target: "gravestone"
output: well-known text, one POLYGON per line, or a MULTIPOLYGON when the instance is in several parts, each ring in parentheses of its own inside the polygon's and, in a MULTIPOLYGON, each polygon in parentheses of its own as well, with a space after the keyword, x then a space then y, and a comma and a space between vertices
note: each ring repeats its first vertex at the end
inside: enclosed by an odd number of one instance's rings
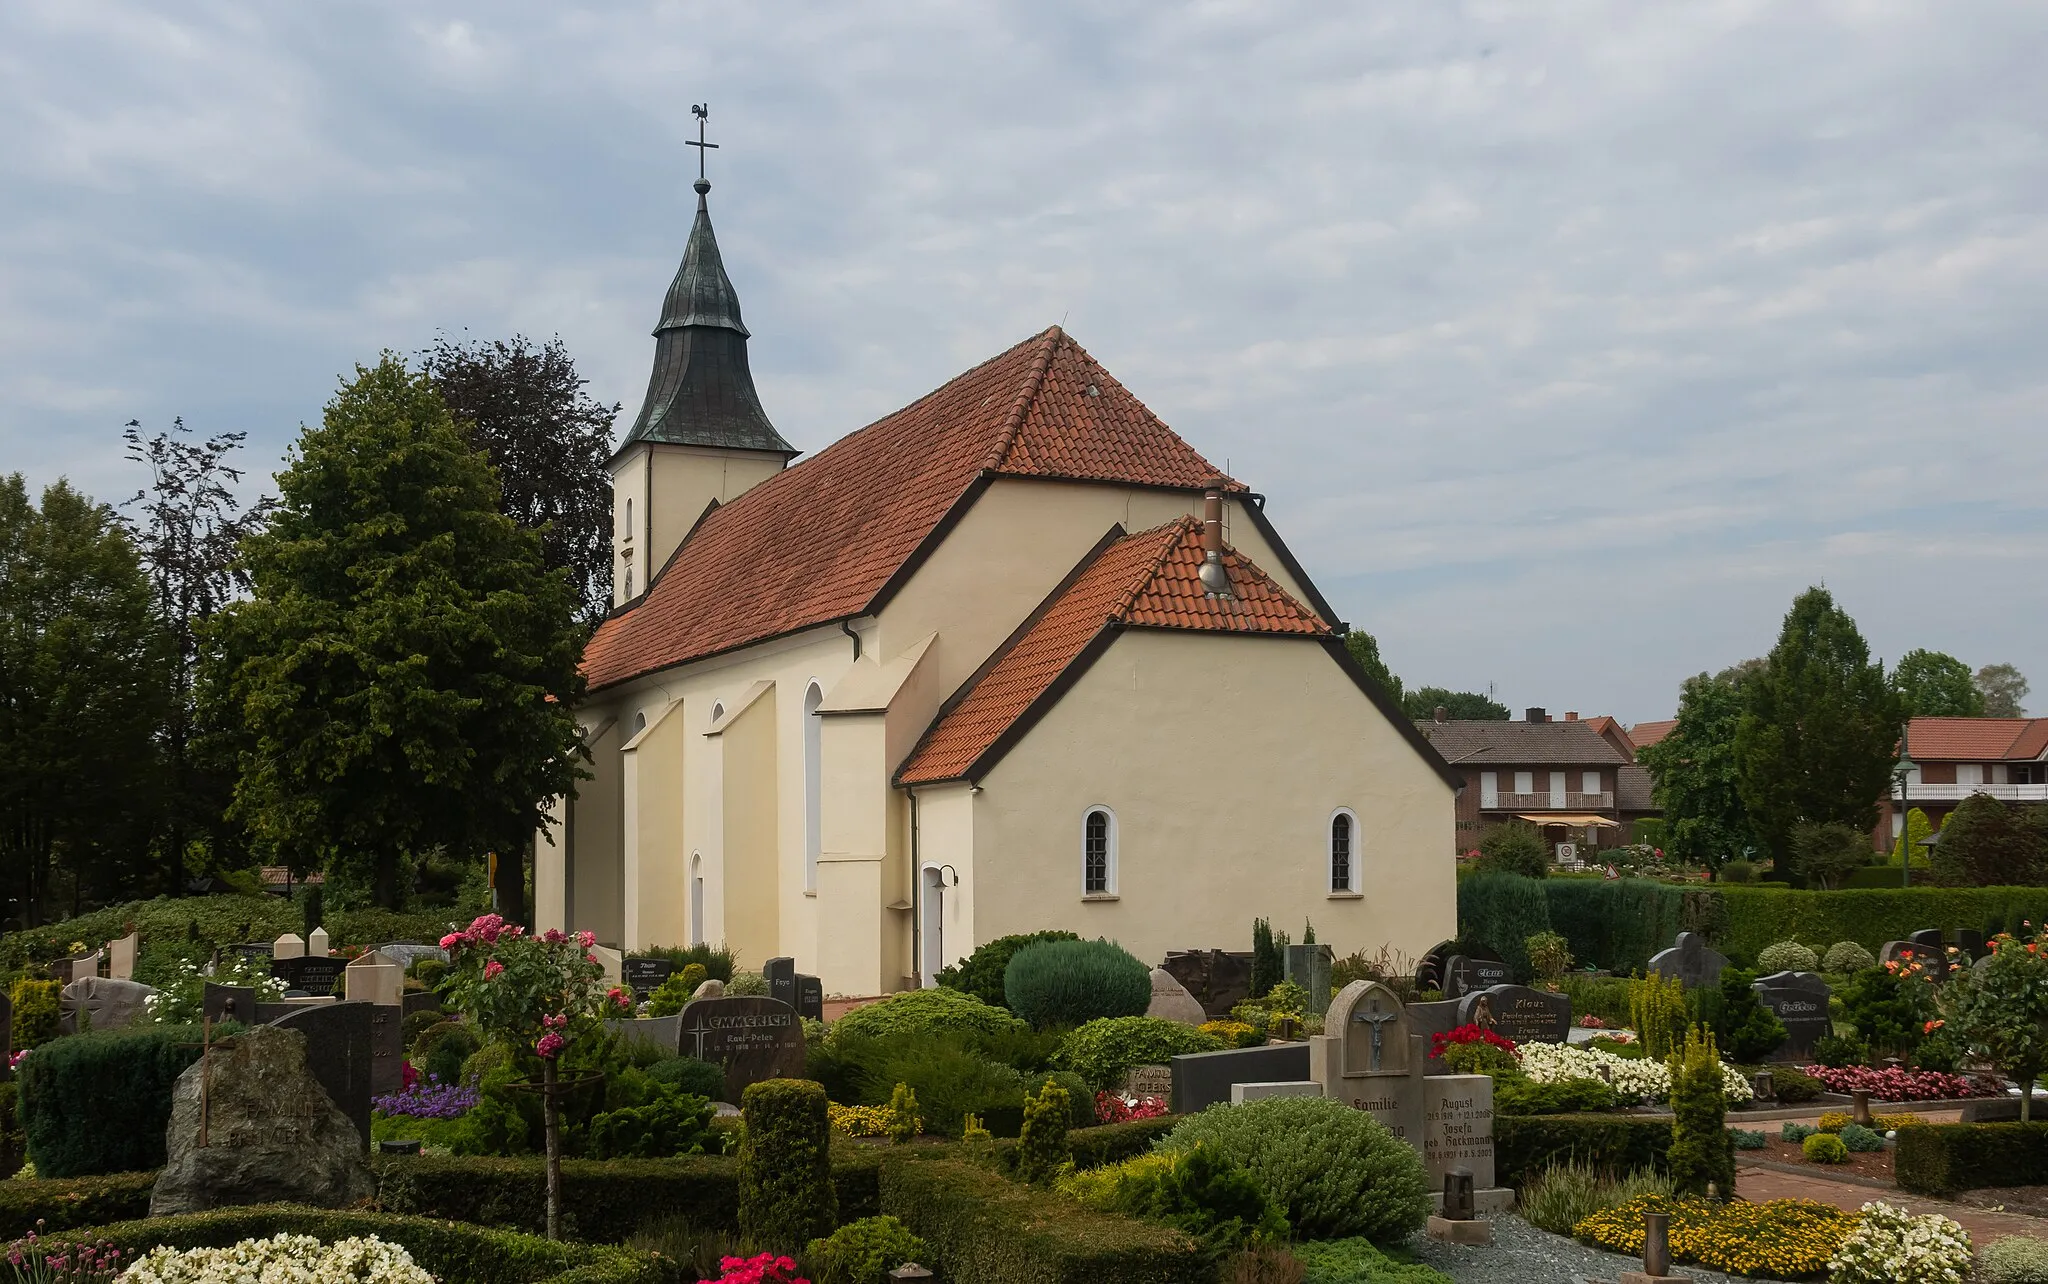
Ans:
POLYGON ((359 1131, 366 1151, 370 1143, 373 1071, 372 1027, 375 1005, 362 1002, 333 1002, 299 1005, 268 1023, 277 1028, 298 1030, 306 1039, 308 1064, 312 1074, 336 1106, 349 1118, 359 1131))
POLYGON ((409 971, 415 963, 423 959, 432 959, 443 962, 449 962, 449 953, 439 946, 415 942, 393 942, 376 947, 376 952, 395 962, 404 970, 409 971))
POLYGON ((1455 955, 1448 959, 1445 966, 1445 982, 1443 992, 1446 999, 1455 1000, 1465 995, 1496 986, 1513 983, 1512 971, 1504 961, 1488 956, 1455 955))
POLYGON ((147 999, 157 993, 155 988, 129 980, 113 980, 89 974, 71 982, 60 993, 60 1028, 65 1034, 79 1033, 83 1014, 85 1027, 94 1030, 124 1029, 145 1018, 148 1010, 147 999))
POLYGON ((401 1021, 419 1011, 440 1010, 441 1002, 439 994, 430 990, 426 991, 407 991, 401 996, 400 1009, 401 1021))
POLYGON ((1916 957, 1922 960, 1927 969, 1930 979, 1938 983, 1946 980, 1950 965, 1944 933, 1939 929, 1923 929, 1910 934, 1908 941, 1916 957))
POLYGON ((1329 1005, 1331 977, 1334 960, 1332 947, 1326 944, 1289 944, 1284 950, 1284 977, 1309 992, 1309 1011, 1325 1011, 1329 1005))
POLYGON ((1251 974, 1251 958, 1249 953, 1218 950, 1170 951, 1161 965, 1192 994, 1211 1018, 1227 1016, 1231 1009, 1249 997, 1251 974))
POLYGON ((678 968, 672 959, 658 958, 627 958, 622 965, 623 982, 637 998, 644 999, 663 984, 678 968))
POLYGON ((331 951, 331 939, 324 927, 317 927, 307 934, 307 955, 315 957, 327 957, 331 951))
POLYGON ((273 943, 272 956, 273 961, 304 957, 306 952, 304 940, 295 934, 287 933, 279 936, 273 943))
POLYGON ((1833 1032, 1829 1009, 1830 989, 1819 976, 1811 972, 1781 971, 1757 979, 1752 985, 1760 1002, 1778 1017, 1787 1029, 1787 1040, 1768 1057, 1773 1061, 1790 1061, 1810 1058, 1816 1040, 1833 1032))
POLYGON ((397 1006, 403 991, 404 969, 397 961, 373 950, 346 964, 344 970, 345 997, 352 1001, 366 1001, 381 1005, 397 1006))
POLYGON ((1483 1075, 1434 1075, 1426 1078, 1423 1117, 1423 1154, 1432 1189, 1441 1193, 1444 1178, 1452 1169, 1461 1167, 1471 1171, 1475 1190, 1486 1190, 1495 1187, 1495 1166, 1493 1136, 1493 1079, 1483 1075))
POLYGON ((782 956, 768 959, 763 965, 762 974, 768 985, 769 996, 794 1008, 796 999, 795 982, 796 975, 795 961, 792 957, 782 956))
POLYGON ((228 952, 246 958, 268 959, 273 958, 274 942, 244 942, 232 944, 226 947, 228 952))
POLYGON ((1444 940, 1425 952, 1417 962, 1414 978, 1416 991, 1420 993, 1431 990, 1444 991, 1447 978, 1447 965, 1450 957, 1457 951, 1455 940, 1444 940))
POLYGON ((1120 1091, 1128 1095, 1156 1097, 1165 1100, 1171 1097, 1173 1080, 1172 1069, 1169 1065, 1146 1064, 1129 1067, 1118 1085, 1120 1091))
POLYGON ((1148 1017, 1164 1019, 1198 1027, 1209 1019, 1202 1005, 1173 974, 1162 968, 1151 969, 1151 999, 1146 1013, 1148 1017))
POLYGON ((1324 1096, 1342 1101, 1373 1116, 1394 1135, 1420 1151, 1423 1134, 1423 1079, 1427 1050, 1409 1030, 1401 1000, 1383 983, 1362 980, 1349 983, 1330 1005, 1324 1023, 1325 1034, 1310 1038, 1310 1079, 1321 1085, 1324 1096))
POLYGON ((66 984, 85 977, 98 975, 101 954, 98 950, 85 953, 49 964, 50 977, 66 984))
POLYGON ((257 1022, 257 995, 253 987, 223 985, 209 981, 203 987, 202 1010, 206 1020, 215 1023, 225 1020, 236 1021, 246 1025, 257 1022))
POLYGON ((397 1004, 371 1002, 366 1005, 369 1009, 370 1090, 374 1097, 400 1092, 403 1088, 403 1071, 406 1049, 403 1034, 403 1009, 397 1004))
POLYGON ((1195 1112, 1231 1100, 1234 1084, 1303 1081, 1310 1079, 1309 1044, 1294 1042, 1180 1055, 1171 1058, 1171 1109, 1176 1114, 1195 1112))
POLYGON ((680 1017, 680 1047, 685 1054, 720 1066, 725 1074, 727 1100, 738 1103, 746 1085, 772 1078, 802 1076, 806 1050, 800 1021, 793 1007, 771 997, 737 996, 701 999, 689 1004, 680 1017))
MULTIPOLYGON (((1459 1024, 1458 1011, 1460 1004, 1455 998, 1444 1000, 1405 1004, 1405 1011, 1411 1033, 1422 1037, 1424 1049, 1433 1049, 1435 1035, 1448 1032, 1459 1024)), ((1442 1059, 1431 1052, 1429 1056, 1430 1074, 1444 1073, 1442 1059)))
POLYGON ((624 985, 626 981, 626 955, 608 945, 592 945, 589 950, 604 970, 604 984, 609 985, 624 985))
POLYGON ((633 1019, 608 1019, 603 1023, 607 1031, 647 1045, 659 1048, 669 1055, 677 1055, 679 1051, 682 1021, 680 1013, 664 1017, 633 1019))
POLYGON ((701 999, 724 997, 725 983, 717 978, 706 978, 692 994, 691 1002, 701 999))
POLYGON ((332 996, 343 982, 346 963, 340 958, 305 956, 272 959, 272 975, 285 983, 287 988, 307 995, 332 996))
POLYGON ((1673 946, 1652 956, 1647 967, 1651 974, 1666 978, 1676 977, 1686 989, 1693 989, 1718 985, 1721 973, 1730 963, 1726 957, 1708 946, 1704 938, 1693 932, 1679 932, 1673 946))
POLYGON ((797 994, 795 1007, 800 1017, 822 1021, 824 996, 821 978, 799 973, 796 979, 797 994))
POLYGON ((1982 956, 1986 951, 1986 938, 1983 932, 1973 929, 1958 929, 1955 933, 1955 945, 1968 959, 1974 960, 1982 956))
POLYGON ((107 952, 107 973, 110 980, 132 980, 134 967, 139 949, 139 933, 131 933, 110 943, 107 952))
POLYGON ((1458 999, 1459 1025, 1477 1024, 1517 1043, 1538 1042, 1565 1043, 1570 1036, 1571 1004, 1568 996, 1515 985, 1502 985, 1458 999))

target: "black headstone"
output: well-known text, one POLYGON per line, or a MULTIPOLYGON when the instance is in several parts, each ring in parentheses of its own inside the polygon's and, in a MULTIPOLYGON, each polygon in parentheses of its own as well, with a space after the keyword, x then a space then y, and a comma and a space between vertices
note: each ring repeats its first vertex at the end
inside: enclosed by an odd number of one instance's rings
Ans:
POLYGON ((307 1039, 307 1058, 309 1069, 336 1105, 357 1125, 367 1150, 370 1138, 373 1067, 372 1027, 375 1005, 361 1001, 302 1005, 277 1019, 271 1024, 301 1031, 307 1039))
POLYGON ((440 1006, 440 997, 435 991, 407 991, 402 993, 400 1003, 401 1020, 417 1012, 424 1011, 438 1010, 440 1006))
POLYGON ((230 952, 249 958, 258 958, 269 959, 273 957, 275 946, 274 942, 247 942, 234 944, 227 947, 230 952))
POLYGON ((402 1030, 403 1011, 399 1005, 365 1004, 371 1009, 369 1037, 370 1055, 370 1087, 373 1097, 402 1091, 405 1048, 402 1030))
POLYGON ((1430 990, 1443 990, 1446 982, 1446 966, 1456 947, 1455 940, 1444 940, 1424 953, 1417 963, 1415 973, 1415 987, 1418 992, 1430 990))
POLYGON ((785 956, 768 959, 763 967, 763 976, 769 988, 769 996, 794 1008, 796 1000, 796 980, 795 959, 785 956))
POLYGON ((721 1066, 726 1076, 726 1100, 737 1105, 747 1085, 772 1078, 800 1076, 804 1070, 806 1049, 800 1022, 794 1007, 770 997, 738 996, 696 1000, 687 1006, 682 1014, 680 1041, 682 1053, 721 1066))
MULTIPOLYGON (((1458 1012, 1461 1003, 1453 999, 1437 1001, 1409 1003, 1403 1007, 1410 1034, 1425 1038, 1424 1048, 1433 1047, 1433 1035, 1449 1031, 1459 1025, 1458 1012)), ((1431 1054, 1428 1063, 1430 1073, 1445 1073, 1441 1059, 1431 1054)))
POLYGON ((1446 962, 1445 999, 1456 999, 1478 991, 1512 983, 1512 972, 1507 964, 1496 958, 1473 955, 1455 955, 1446 962))
POLYGON ((1251 964, 1249 953, 1214 950, 1168 952, 1161 967, 1175 978, 1202 1006, 1206 1014, 1212 1017, 1227 1016, 1230 1010, 1249 996, 1251 964))
POLYGON ((1721 973, 1728 965, 1728 959, 1708 946, 1704 938, 1692 932, 1679 932, 1673 946, 1652 956, 1648 964, 1649 973, 1665 978, 1677 977, 1687 990, 1718 985, 1721 973))
POLYGON ((257 996, 254 987, 228 986, 207 981, 203 989, 202 1010, 207 1021, 233 1020, 245 1025, 258 1023, 257 996))
POLYGON ((1571 1003, 1568 996, 1517 985, 1506 985, 1467 995, 1458 1000, 1458 1025, 1477 1024, 1517 1043, 1538 1042, 1564 1043, 1568 1040, 1571 1020, 1571 1003))
POLYGON ((1787 1040, 1768 1058, 1776 1062, 1809 1059, 1816 1040, 1832 1033, 1832 1021, 1829 1010, 1830 989, 1818 975, 1809 972, 1781 971, 1757 979, 1752 986, 1760 1002, 1777 1016, 1787 1029, 1787 1040))
POLYGON ((1971 961, 1986 954, 1985 933, 1974 929, 1958 929, 1955 933, 1955 944, 1971 961))
POLYGON ((1263 1082, 1303 1082, 1310 1078, 1309 1045, 1304 1041, 1175 1056, 1170 1063, 1172 1080, 1171 1107, 1174 1113, 1188 1113, 1230 1101, 1233 1084, 1263 1082))
POLYGON ((1918 930, 1910 934, 1906 940, 1917 949, 1939 954, 1945 952, 1946 944, 1943 932, 1937 928, 1918 930))
POLYGON ((800 1017, 823 1021, 823 990, 821 978, 799 973, 796 978, 796 1009, 800 1017))
POLYGON ((639 998, 645 998, 670 977, 678 968, 673 959, 661 958, 628 958, 622 961, 622 981, 639 998))
POLYGON ((272 976, 284 981, 288 988, 310 995, 331 996, 343 987, 343 975, 347 960, 333 957, 303 957, 271 960, 272 976))

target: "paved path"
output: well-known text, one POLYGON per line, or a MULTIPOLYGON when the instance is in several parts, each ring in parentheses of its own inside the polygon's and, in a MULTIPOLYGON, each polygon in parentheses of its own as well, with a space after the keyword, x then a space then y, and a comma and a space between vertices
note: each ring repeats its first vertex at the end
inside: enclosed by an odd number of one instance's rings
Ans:
POLYGON ((2009 1213, 1997 1213, 1913 1195, 1895 1189, 1882 1190, 1823 1177, 1738 1166, 1737 1194, 1752 1201, 1782 1198, 1809 1199, 1853 1211, 1874 1199, 1917 1213, 1937 1212, 1961 1224, 1970 1234, 1974 1245, 1980 1248, 1991 1241, 2021 1235, 2048 1239, 2048 1219, 2009 1213))

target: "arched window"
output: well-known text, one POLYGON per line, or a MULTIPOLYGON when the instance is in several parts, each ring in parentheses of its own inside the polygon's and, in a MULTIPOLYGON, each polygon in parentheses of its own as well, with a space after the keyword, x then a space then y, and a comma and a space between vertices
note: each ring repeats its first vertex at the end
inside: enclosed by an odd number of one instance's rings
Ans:
POLYGON ((1355 816, 1349 809, 1339 809, 1330 817, 1328 833, 1328 849, 1329 889, 1332 894, 1353 893, 1357 891, 1357 860, 1356 855, 1358 824, 1355 816))
POLYGON ((722 702, 714 702, 711 712, 711 721, 715 726, 724 716, 725 712, 725 708, 722 702))
POLYGON ((624 537, 628 542, 633 538, 633 502, 630 497, 626 499, 624 537))
POLYGON ((705 944, 705 881, 701 853, 693 853, 691 864, 691 879, 689 912, 690 932, 690 942, 693 946, 705 944))
POLYGON ((814 682, 808 688, 804 701, 803 745, 805 776, 805 891, 815 893, 818 886, 818 868, 821 849, 821 820, 822 788, 821 767, 822 745, 822 719, 818 711, 823 698, 820 686, 814 682))
POLYGON ((1115 815, 1107 807, 1092 807, 1085 812, 1082 839, 1083 896, 1107 896, 1116 894, 1117 830, 1115 815))
POLYGON ((635 714, 634 727, 634 734, 644 731, 647 725, 647 717, 645 711, 640 711, 635 714))

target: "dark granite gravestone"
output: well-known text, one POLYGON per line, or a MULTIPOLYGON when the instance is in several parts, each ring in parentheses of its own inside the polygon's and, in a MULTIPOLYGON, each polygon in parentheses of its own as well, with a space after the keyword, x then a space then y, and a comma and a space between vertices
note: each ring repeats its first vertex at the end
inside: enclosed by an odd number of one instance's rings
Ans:
POLYGON ((1937 983, 1945 981, 1950 967, 1944 935, 1940 929, 1923 929, 1910 934, 1908 941, 1916 958, 1921 959, 1928 970, 1930 978, 1937 983))
POLYGON ((796 1009, 800 1017, 822 1021, 824 997, 821 978, 799 973, 796 978, 796 1009))
POLYGON ((1954 945, 1972 961, 1986 954, 1986 938, 1983 932, 1973 929, 1956 929, 1954 945))
POLYGON ((1210 1017, 1226 1017, 1231 1009, 1250 996, 1251 958, 1249 953, 1217 950, 1168 952, 1161 966, 1193 995, 1210 1017))
POLYGON ((307 1040, 307 1062, 314 1078, 361 1132, 365 1150, 369 1148, 373 1070, 372 1023, 376 1005, 365 1002, 338 1002, 298 1006, 269 1024, 300 1031, 307 1040))
POLYGON ((1454 955, 1446 962, 1444 991, 1445 998, 1454 1000, 1481 990, 1512 983, 1512 973, 1507 964, 1495 958, 1463 955, 1454 955))
POLYGON ((4 1082, 11 1078, 10 1056, 11 1052, 12 1010, 11 998, 4 990, 0 990, 0 1082, 4 1082))
POLYGON ((665 958, 629 958, 622 961, 622 980, 637 998, 644 999, 678 970, 675 961, 665 958))
MULTIPOLYGON (((367 1005, 371 1008, 369 1045, 370 1051, 370 1086, 373 1097, 402 1091, 405 1048, 402 1030, 403 1011, 400 1005, 371 1003, 367 1005)), ((327 1007, 336 1005, 324 1004, 311 1006, 327 1007)))
POLYGON ((793 958, 785 956, 768 959, 763 966, 762 974, 769 988, 769 996, 794 1008, 796 997, 796 977, 795 962, 793 958))
POLYGON ((1506 985, 1467 995, 1458 1000, 1459 1025, 1477 1024, 1517 1043, 1536 1042, 1564 1043, 1568 1040, 1571 1020, 1571 1003, 1568 996, 1514 985, 1506 985))
POLYGON ((1231 1100, 1231 1088, 1233 1084, 1307 1081, 1310 1072, 1309 1045, 1304 1041, 1175 1056, 1171 1060, 1171 1108, 1175 1114, 1195 1112, 1231 1100))
POLYGON ((247 958, 259 958, 268 960, 274 957, 275 942, 249 942, 233 944, 227 947, 229 952, 247 958))
POLYGON ((1446 966, 1457 945, 1456 940, 1444 940, 1425 952, 1417 963, 1414 976, 1415 988, 1418 993, 1430 990, 1443 991, 1447 979, 1446 966))
POLYGON ((680 1013, 664 1017, 633 1019, 608 1019, 603 1023, 607 1031, 661 1049, 671 1056, 679 1052, 682 1018, 680 1013))
POLYGON ((1726 957, 1710 948, 1702 937, 1692 932, 1679 932, 1673 945, 1649 959, 1648 969, 1651 974, 1666 978, 1677 977, 1687 990, 1718 985, 1721 973, 1730 963, 1726 957))
MULTIPOLYGON (((1425 1049, 1432 1048, 1434 1035, 1447 1032, 1458 1025, 1459 1001, 1451 999, 1405 1004, 1410 1033, 1423 1037, 1425 1049)), ((1439 1056, 1430 1051, 1427 1055, 1428 1072, 1432 1074, 1447 1073, 1439 1056)))
POLYGON ((681 1015, 680 1046, 685 1054, 721 1066, 725 1073, 727 1101, 737 1104, 746 1085, 772 1078, 801 1076, 806 1052, 801 1024, 793 1007, 771 997, 738 996, 702 999, 689 1004, 681 1015))
MULTIPOLYGON (((1910 939, 1889 941, 1881 947, 1878 958, 1881 966, 1896 962, 1902 965, 1917 963, 1925 969, 1929 979, 1937 983, 1945 980, 1950 966, 1945 945, 1928 945, 1925 940, 1910 939)), ((1925 937, 1927 933, 1914 933, 1915 937, 1925 937)))
POLYGON ((300 956, 294 958, 272 959, 271 974, 285 983, 288 989, 311 995, 324 996, 333 995, 342 984, 346 960, 341 958, 300 956))
POLYGON ((202 1004, 204 1018, 212 1023, 230 1019, 246 1025, 257 1022, 257 997, 254 987, 228 986, 208 981, 204 986, 202 1004))
POLYGON ((1811 972, 1782 971, 1759 978, 1752 984, 1760 1002, 1777 1016, 1787 1029, 1787 1040, 1768 1057, 1773 1061, 1792 1061, 1810 1058, 1815 1041, 1833 1032, 1829 1010, 1830 989, 1819 976, 1811 972))
POLYGON ((401 1021, 417 1012, 435 1010, 439 1009, 441 1002, 439 994, 430 991, 407 991, 402 994, 400 1002, 401 1021))

